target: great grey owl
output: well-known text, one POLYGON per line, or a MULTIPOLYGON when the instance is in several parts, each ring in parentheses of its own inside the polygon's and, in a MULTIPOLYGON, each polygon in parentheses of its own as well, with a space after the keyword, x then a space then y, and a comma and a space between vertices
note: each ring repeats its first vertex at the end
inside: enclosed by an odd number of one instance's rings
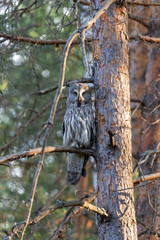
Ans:
MULTIPOLYGON (((79 148, 91 148, 93 145, 95 133, 95 116, 94 109, 92 106, 91 92, 91 88, 87 84, 83 83, 72 83, 69 88, 67 102, 67 107, 63 123, 63 145, 68 146, 79 148)), ((67 170, 67 182, 74 185, 78 183, 82 174, 85 178, 86 174, 85 166, 86 164, 88 159, 89 158, 81 154, 73 153, 68 153, 67 156, 68 161, 67 170)))

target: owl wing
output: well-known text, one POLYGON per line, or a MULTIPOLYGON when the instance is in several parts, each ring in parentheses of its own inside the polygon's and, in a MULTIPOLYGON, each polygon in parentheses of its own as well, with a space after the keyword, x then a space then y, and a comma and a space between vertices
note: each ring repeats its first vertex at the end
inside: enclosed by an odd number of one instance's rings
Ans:
POLYGON ((68 184, 75 185, 78 183, 82 175, 84 178, 86 175, 85 165, 86 165, 88 158, 87 156, 86 160, 83 155, 74 153, 68 153, 67 156, 68 160, 67 171, 67 180, 68 184))
POLYGON ((63 120, 62 131, 62 132, 64 136, 65 128, 65 124, 63 120))
POLYGON ((84 156, 84 161, 81 175, 84 177, 86 177, 87 173, 85 168, 88 160, 90 158, 88 156, 84 156))

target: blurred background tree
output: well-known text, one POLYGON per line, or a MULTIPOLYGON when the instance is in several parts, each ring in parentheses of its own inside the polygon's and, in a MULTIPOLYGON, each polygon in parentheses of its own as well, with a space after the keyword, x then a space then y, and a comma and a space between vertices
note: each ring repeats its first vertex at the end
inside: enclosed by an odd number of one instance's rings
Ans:
MULTIPOLYGON (((70 1, 39 1, 2 1, 0 7, 0 32, 13 37, 13 39, 8 39, 4 37, 0 38, 1 65, 0 82, 1 97, 0 112, 0 128, 1 135, 0 140, 1 156, 26 150, 39 146, 42 139, 40 135, 48 119, 50 109, 55 92, 53 91, 47 94, 38 94, 40 90, 55 88, 59 80, 61 58, 63 50, 63 45, 58 44, 39 44, 38 39, 44 42, 49 39, 62 39, 67 40, 72 32, 76 27, 76 20, 74 16, 74 11, 71 7, 70 1), (35 43, 18 41, 14 41, 14 37, 22 37, 35 39, 35 43)), ((30 159, 24 158, 17 162, 13 162, 5 166, 1 166, 0 173, 1 182, 0 201, 0 225, 1 231, 4 229, 11 229, 15 222, 19 222, 26 217, 26 210, 25 202, 28 200, 34 175, 37 165, 37 156, 30 159)), ((59 198, 62 200, 71 200, 75 195, 75 189, 70 187, 65 191, 65 176, 66 163, 65 154, 54 153, 54 155, 45 155, 45 161, 39 182, 36 195, 36 200, 34 206, 33 215, 36 214, 46 201, 55 195, 62 189, 64 189, 63 193, 59 198)), ((67 62, 66 75, 66 81, 81 78, 83 74, 82 55, 81 50, 77 45, 73 45, 70 56, 67 62)), ((62 145, 62 123, 65 110, 66 94, 66 90, 64 90, 64 95, 62 95, 56 114, 56 120, 47 145, 55 146, 62 145)), ((43 240, 47 237, 49 232, 54 230, 57 224, 64 215, 67 210, 57 211, 55 216, 49 218, 36 227, 40 230, 32 230, 34 235, 27 238, 38 239, 40 235, 43 240)))

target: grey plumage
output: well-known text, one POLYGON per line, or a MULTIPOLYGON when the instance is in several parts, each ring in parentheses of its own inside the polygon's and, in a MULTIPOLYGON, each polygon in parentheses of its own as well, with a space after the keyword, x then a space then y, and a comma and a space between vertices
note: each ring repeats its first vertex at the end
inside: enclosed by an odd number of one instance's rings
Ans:
MULTIPOLYGON (((79 148, 91 148, 93 144, 95 132, 94 115, 94 110, 92 106, 91 91, 90 87, 86 84, 82 83, 74 83, 70 85, 67 101, 67 109, 64 117, 63 126, 63 145, 79 148)), ((89 158, 81 154, 73 153, 68 153, 67 156, 68 161, 67 170, 67 179, 68 183, 73 185, 77 184, 80 179, 81 175, 86 177, 86 173, 85 166, 89 158)))

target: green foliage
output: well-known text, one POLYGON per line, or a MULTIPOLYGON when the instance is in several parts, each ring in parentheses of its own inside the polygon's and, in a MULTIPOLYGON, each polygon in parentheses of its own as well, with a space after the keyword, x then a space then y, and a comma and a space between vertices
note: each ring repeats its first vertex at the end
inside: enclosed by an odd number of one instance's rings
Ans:
MULTIPOLYGON (((50 106, 43 113, 39 115, 42 108, 53 101, 55 92, 43 95, 37 95, 38 91, 44 89, 52 87, 58 84, 60 73, 60 65, 64 45, 41 45, 18 41, 12 41, 6 40, 1 43, 0 48, 1 56, 0 93, 2 93, 0 109, 0 149, 10 142, 9 146, 0 151, 0 156, 23 151, 33 148, 38 136, 49 116, 50 106), (18 135, 11 144, 12 139, 18 135)), ((59 6, 60 1, 49 1, 38 1, 30 8, 31 1, 7 1, 1 4, 2 13, 0 17, 0 32, 11 36, 31 38, 44 40, 49 39, 67 39, 76 27, 74 19, 74 15, 70 5, 70 1, 62 1, 63 5, 59 6)), ((33 180, 39 158, 39 156, 27 159, 26 158, 10 163, 6 166, 0 166, 0 176, 1 180, 0 193, 0 231, 4 230, 11 230, 15 224, 24 220, 26 215, 28 201, 30 194, 33 180)), ((66 161, 65 154, 55 153, 55 154, 45 154, 44 165, 39 178, 38 185, 31 217, 36 216, 42 206, 46 204, 47 200, 54 196, 65 184, 66 161)), ((59 223, 58 219, 63 219, 67 210, 61 209, 43 219, 40 223, 27 229, 26 239, 44 239, 50 235, 51 231, 55 230, 59 223)), ((66 75, 66 81, 79 78, 83 76, 83 68, 80 48, 78 46, 71 49, 69 58, 67 62, 66 75)), ((60 100, 57 110, 56 120, 49 137, 47 144, 53 146, 62 145, 62 123, 65 110, 65 104, 66 98, 60 100)), ((68 186, 58 198, 65 201, 75 199, 75 189, 68 186)), ((36 147, 42 146, 43 133, 41 137, 36 147)), ((70 240, 69 231, 74 229, 72 223, 66 235, 70 240)), ((86 239, 94 239, 94 234, 90 233, 86 239)), ((65 98, 67 90, 65 88, 63 93, 65 98)), ((17 240, 17 237, 12 238, 17 240)))

